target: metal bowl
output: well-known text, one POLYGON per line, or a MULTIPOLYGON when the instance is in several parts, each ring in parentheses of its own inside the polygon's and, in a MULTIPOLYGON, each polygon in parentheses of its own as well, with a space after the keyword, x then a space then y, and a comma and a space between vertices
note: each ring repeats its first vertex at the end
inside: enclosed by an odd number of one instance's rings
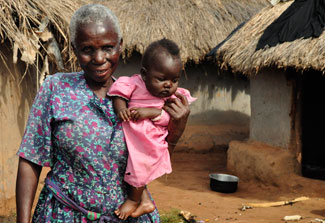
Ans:
POLYGON ((213 174, 209 174, 210 180, 210 186, 211 190, 224 193, 232 193, 236 191, 237 189, 239 178, 236 176, 231 175, 227 174, 215 173, 211 173, 213 174))

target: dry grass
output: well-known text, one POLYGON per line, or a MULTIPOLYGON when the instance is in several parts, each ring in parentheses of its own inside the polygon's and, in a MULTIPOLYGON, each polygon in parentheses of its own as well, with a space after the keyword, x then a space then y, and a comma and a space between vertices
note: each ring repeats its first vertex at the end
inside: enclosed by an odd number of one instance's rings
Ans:
POLYGON ((310 69, 313 69, 325 72, 325 66, 323 61, 325 60, 325 34, 323 33, 319 38, 299 39, 292 42, 287 42, 279 44, 274 47, 268 48, 261 50, 255 51, 256 46, 265 29, 287 9, 291 5, 293 1, 291 1, 284 3, 280 3, 273 7, 266 7, 253 17, 218 50, 216 57, 223 67, 227 68, 231 67, 232 71, 237 72, 241 72, 247 75, 257 74, 259 70, 265 67, 269 67, 274 66, 281 69, 292 67, 299 71, 310 69))
POLYGON ((174 40, 181 47, 181 55, 183 62, 192 61, 199 63, 212 48, 221 41, 239 24, 250 17, 261 9, 269 4, 267 0, 176 0, 135 0, 121 1, 110 0, 101 2, 113 10, 117 15, 120 21, 122 30, 124 34, 124 46, 126 50, 124 56, 129 57, 134 50, 142 54, 144 50, 151 42, 164 37, 174 40))
POLYGON ((70 67, 73 63, 70 59, 73 51, 69 45, 68 26, 71 15, 82 3, 81 1, 51 0, 44 1, 32 0, 0 0, 1 11, 0 16, 1 21, 0 28, 0 35, 2 44, 5 40, 9 40, 14 50, 14 55, 22 55, 18 58, 29 64, 36 64, 36 55, 39 55, 42 60, 45 55, 49 55, 54 61, 53 55, 49 51, 48 45, 54 40, 58 43, 59 48, 65 67, 70 67))
POLYGON ((118 16, 124 36, 124 45, 123 58, 131 57, 133 50, 142 54, 146 46, 153 41, 165 37, 173 40, 178 43, 181 49, 183 62, 192 61, 199 63, 212 48, 221 41, 240 23, 249 18, 258 11, 269 4, 267 0, 176 0, 61 0, 47 0, 46 2, 37 0, 0 0, 1 13, 0 36, 2 43, 8 39, 12 46, 15 60, 19 59, 29 64, 37 65, 45 60, 45 56, 49 57, 49 62, 55 62, 60 69, 74 70, 76 67, 72 49, 69 43, 69 37, 68 26, 70 18, 75 10, 83 4, 90 3, 101 3, 112 9, 118 16), (62 58, 54 57, 53 49, 48 47, 57 41, 57 52, 62 58))

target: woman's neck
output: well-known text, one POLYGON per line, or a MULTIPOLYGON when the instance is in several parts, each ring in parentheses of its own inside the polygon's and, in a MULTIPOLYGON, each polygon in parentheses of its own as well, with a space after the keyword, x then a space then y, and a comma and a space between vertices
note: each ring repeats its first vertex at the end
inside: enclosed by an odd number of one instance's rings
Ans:
POLYGON ((113 80, 114 79, 110 78, 105 82, 96 82, 89 78, 85 77, 86 79, 86 81, 89 87, 94 93, 97 97, 102 99, 107 97, 107 93, 109 90, 113 82, 113 80))

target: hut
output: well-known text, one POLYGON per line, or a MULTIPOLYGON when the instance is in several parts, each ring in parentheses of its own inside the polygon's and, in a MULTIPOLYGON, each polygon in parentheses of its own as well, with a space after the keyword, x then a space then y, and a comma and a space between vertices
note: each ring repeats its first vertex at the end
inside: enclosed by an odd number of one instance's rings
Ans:
MULTIPOLYGON (((221 121, 230 121, 236 118, 246 126, 250 115, 248 84, 247 78, 237 78, 231 75, 217 72, 216 65, 207 63, 204 55, 218 42, 224 39, 230 31, 240 23, 250 17, 257 11, 268 4, 267 0, 246 0, 242 1, 232 0, 221 1, 181 0, 177 1, 167 0, 160 1, 148 0, 139 1, 87 0, 70 1, 66 0, 49 0, 45 3, 35 0, 0 0, 0 5, 2 9, 0 31, 1 40, 0 45, 0 130, 0 216, 7 215, 15 210, 15 185, 18 159, 16 155, 25 127, 30 107, 40 84, 45 76, 59 70, 76 70, 75 59, 69 44, 68 25, 71 15, 81 4, 90 3, 101 3, 112 9, 119 18, 124 36, 124 43, 123 58, 125 63, 120 66, 116 73, 123 75, 127 75, 138 72, 141 56, 145 48, 150 42, 164 37, 175 40, 181 47, 183 61, 186 73, 182 85, 192 91, 199 99, 192 111, 193 117, 198 116, 207 123, 211 123, 215 116, 221 121)), ((213 147, 212 132, 209 143, 208 148, 213 147)), ((186 139, 183 144, 188 147, 186 139)), ((205 142, 197 142, 198 146, 205 142)))
POLYGON ((16 155, 25 127, 30 108, 40 83, 46 75, 55 71, 73 67, 74 62, 70 59, 72 54, 71 48, 68 43, 68 23, 71 15, 78 5, 76 1, 50 0, 45 3, 35 0, 0 0, 1 11, 0 16, 1 20, 0 31, 0 110, 0 217, 9 214, 15 210, 15 187, 18 159, 16 155))
POLYGON ((173 39, 180 47, 182 60, 184 65, 184 74, 181 79, 180 85, 190 90, 198 100, 191 105, 191 114, 189 124, 179 144, 179 148, 205 150, 220 146, 220 141, 224 141, 222 145, 227 146, 230 137, 216 137, 213 125, 234 124, 240 126, 240 133, 232 135, 241 139, 247 136, 250 112, 250 106, 249 83, 246 77, 235 76, 228 72, 220 72, 217 65, 207 59, 206 55, 215 45, 223 40, 236 26, 249 18, 262 8, 270 4, 267 0, 246 0, 242 1, 232 0, 208 0, 204 1, 198 0, 184 0, 174 1, 170 0, 158 1, 149 0, 137 1, 112 1, 101 1, 114 11, 120 20, 121 28, 124 33, 124 63, 121 63, 116 71, 117 75, 131 75, 135 73, 139 73, 142 55, 146 46, 153 41, 163 38, 173 39), (209 128, 203 127, 208 125, 209 128))
POLYGON ((228 69, 235 73, 245 74, 250 79, 251 107, 251 114, 249 140, 245 141, 231 141, 228 153, 228 169, 243 178, 256 178, 268 183, 279 185, 288 183, 291 176, 305 176, 294 178, 297 186, 299 182, 304 182, 310 178, 324 179, 325 173, 324 132, 322 128, 325 123, 323 100, 325 96, 324 86, 325 82, 324 72, 325 50, 325 33, 319 33, 318 37, 301 38, 291 41, 280 43, 272 47, 267 47, 260 49, 256 48, 263 34, 281 15, 289 9, 293 1, 289 1, 270 6, 265 8, 253 17, 226 42, 216 53, 216 59, 223 68, 228 69))

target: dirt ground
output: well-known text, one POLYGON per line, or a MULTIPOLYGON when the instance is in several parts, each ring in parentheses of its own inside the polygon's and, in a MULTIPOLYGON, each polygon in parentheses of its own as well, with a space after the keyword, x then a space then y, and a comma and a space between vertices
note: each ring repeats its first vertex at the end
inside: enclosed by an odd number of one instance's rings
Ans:
MULTIPOLYGON (((157 206, 160 213, 165 213, 175 209, 189 212, 196 216, 197 222, 230 223, 269 223, 286 222, 282 220, 285 216, 299 215, 303 218, 297 222, 309 223, 314 222, 325 222, 325 191, 321 192, 311 189, 307 184, 292 188, 286 187, 278 187, 264 184, 255 180, 249 181, 239 180, 237 192, 226 194, 212 191, 209 186, 210 181, 209 177, 209 173, 229 173, 226 168, 227 156, 227 145, 232 139, 240 140, 244 139, 248 136, 248 132, 245 128, 226 125, 218 125, 220 126, 208 127, 189 126, 186 130, 172 157, 173 172, 169 175, 161 177, 148 185, 150 191, 155 200, 157 206), (305 195, 311 199, 299 202, 289 205, 274 207, 246 209, 245 211, 240 210, 246 203, 260 203, 278 201, 291 200, 305 195)), ((10 223, 15 222, 8 219, 0 219, 0 222, 10 223)), ((319 181, 319 184, 324 185, 325 181, 319 181)), ((44 171, 41 176, 44 177, 46 171, 44 171)))
MULTIPOLYGON (((172 157, 173 172, 169 175, 156 180, 149 185, 149 189, 153 196, 158 208, 161 213, 167 212, 173 209, 188 211, 195 216, 197 221, 213 222, 246 223, 267 223, 286 222, 282 220, 285 216, 299 215, 303 218, 298 222, 318 222, 325 221, 325 192, 315 192, 315 188, 311 189, 308 184, 299 184, 299 187, 292 188, 267 185, 254 180, 248 181, 239 180, 237 192, 228 194, 211 191, 209 173, 229 173, 226 168, 227 156, 227 145, 229 141, 235 139, 240 140, 248 137, 248 131, 243 127, 224 125, 205 127, 189 126, 186 130, 181 140, 172 157), (240 210, 246 203, 264 203, 268 202, 292 200, 305 195, 311 199, 299 202, 289 205, 274 207, 246 209, 244 212, 240 210), (196 136, 197 140, 191 140, 191 143, 184 146, 192 136, 196 136), (197 137, 200 134, 204 137, 197 137), (207 137, 208 133, 212 135, 207 137), (214 141, 211 143, 212 137, 214 141)), ((325 181, 319 181, 324 187, 325 181)))
POLYGON ((261 223, 269 223, 282 222, 284 216, 299 215, 304 218, 298 222, 318 222, 314 219, 323 219, 325 222, 325 192, 321 194, 316 194, 308 189, 308 186, 297 189, 287 188, 281 188, 262 184, 261 182, 249 181, 239 181, 238 189, 235 193, 227 194, 212 191, 209 186, 210 180, 208 174, 216 172, 221 173, 227 173, 226 166, 226 150, 220 150, 206 153, 198 153, 192 152, 188 153, 182 152, 175 152, 172 157, 173 167, 173 172, 169 175, 161 178, 153 182, 149 185, 149 189, 153 196, 160 212, 167 212, 172 209, 176 209, 188 211, 195 215, 197 221, 216 222, 261 223), (295 203, 291 205, 276 207, 245 209, 247 210, 241 212, 242 205, 255 202, 260 203, 275 201, 291 200, 302 196, 309 196, 309 200, 295 203))

